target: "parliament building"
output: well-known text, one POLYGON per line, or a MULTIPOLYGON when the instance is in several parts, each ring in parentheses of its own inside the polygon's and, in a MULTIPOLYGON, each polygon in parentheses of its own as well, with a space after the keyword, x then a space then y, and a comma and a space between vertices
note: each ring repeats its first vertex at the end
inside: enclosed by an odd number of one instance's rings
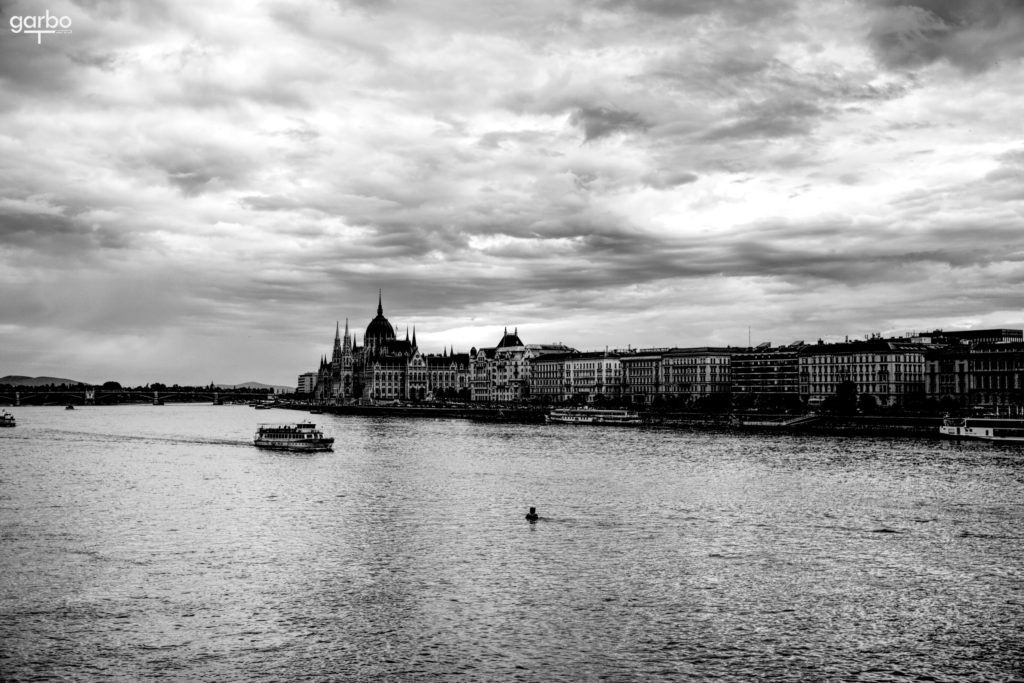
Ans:
POLYGON ((392 325, 383 314, 382 300, 379 296, 376 315, 367 326, 361 347, 350 333, 347 319, 343 337, 338 323, 330 360, 324 355, 317 372, 313 393, 317 402, 333 404, 403 400, 470 399, 469 355, 446 351, 439 355, 423 355, 417 346, 415 329, 410 340, 408 329, 403 340, 397 338, 392 325))

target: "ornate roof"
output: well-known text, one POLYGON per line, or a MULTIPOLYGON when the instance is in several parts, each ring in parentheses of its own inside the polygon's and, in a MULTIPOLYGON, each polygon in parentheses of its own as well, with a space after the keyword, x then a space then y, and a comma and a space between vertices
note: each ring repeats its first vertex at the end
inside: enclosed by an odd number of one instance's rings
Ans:
POLYGON ((383 316, 383 312, 380 292, 376 316, 369 324, 364 335, 364 346, 375 345, 392 340, 396 339, 393 328, 389 321, 383 316))
POLYGON ((524 346, 517 334, 517 329, 511 334, 507 333, 507 328, 505 328, 503 337, 496 348, 519 346, 524 346))

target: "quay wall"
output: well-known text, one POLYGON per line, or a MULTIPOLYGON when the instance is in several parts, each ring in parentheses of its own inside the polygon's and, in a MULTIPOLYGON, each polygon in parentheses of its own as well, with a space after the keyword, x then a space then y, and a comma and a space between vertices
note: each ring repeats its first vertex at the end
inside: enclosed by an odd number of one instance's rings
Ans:
MULTIPOLYGON (((741 426, 733 416, 693 413, 643 414, 651 426, 669 429, 674 428, 700 430, 753 431, 831 436, 905 436, 919 438, 938 438, 942 418, 921 416, 821 416, 807 423, 791 426, 741 426)), ((507 408, 345 405, 317 407, 326 414, 362 416, 449 419, 468 419, 477 421, 534 424, 543 422, 548 409, 530 408, 511 409, 507 408)), ((748 417, 763 422, 782 421, 793 416, 758 415, 748 417)), ((309 410, 309 406, 289 406, 297 410, 309 410)))

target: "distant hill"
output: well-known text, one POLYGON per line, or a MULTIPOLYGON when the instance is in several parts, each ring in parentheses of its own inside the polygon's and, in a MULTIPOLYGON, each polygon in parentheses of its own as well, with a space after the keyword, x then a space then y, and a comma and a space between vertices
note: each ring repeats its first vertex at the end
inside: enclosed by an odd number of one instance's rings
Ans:
POLYGON ((51 385, 85 385, 87 384, 76 380, 44 376, 42 377, 33 377, 9 375, 4 377, 0 377, 0 384, 19 386, 33 387, 51 385))

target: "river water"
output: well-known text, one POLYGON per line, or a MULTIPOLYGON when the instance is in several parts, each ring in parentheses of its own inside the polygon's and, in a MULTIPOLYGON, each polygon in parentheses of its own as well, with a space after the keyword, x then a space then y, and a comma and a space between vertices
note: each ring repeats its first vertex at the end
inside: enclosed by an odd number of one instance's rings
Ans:
POLYGON ((1007 681, 1024 675, 1024 448, 905 439, 815 437, 633 428, 488 424, 467 421, 314 416, 337 441, 332 453, 297 455, 257 450, 250 445, 256 422, 302 420, 304 413, 233 406, 13 408, 20 424, 0 433, 0 680, 398 681, 905 680, 1007 681), (530 505, 543 517, 533 525, 523 518, 530 505))

